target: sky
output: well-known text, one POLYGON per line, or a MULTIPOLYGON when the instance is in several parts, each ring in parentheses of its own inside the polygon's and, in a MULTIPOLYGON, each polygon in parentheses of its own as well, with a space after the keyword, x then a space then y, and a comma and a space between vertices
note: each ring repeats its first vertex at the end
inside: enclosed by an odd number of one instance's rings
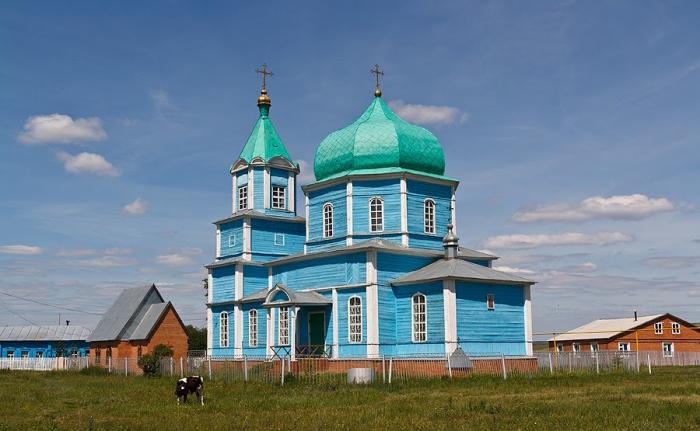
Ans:
POLYGON ((301 183, 312 181, 313 151, 327 134, 354 121, 373 100, 372 65, 381 64, 383 96, 403 119, 428 127, 441 141, 446 155, 446 175, 458 178, 457 223, 462 246, 500 255, 494 267, 536 280, 532 296, 535 333, 563 331, 594 319, 670 312, 690 321, 700 322, 700 43, 700 3, 691 1, 390 2, 54 2, 3 2, 0 6, 0 308, 0 325, 55 324, 60 320, 92 327, 123 288, 155 283, 188 323, 204 326, 205 300, 201 281, 215 251, 213 222, 230 214, 230 166, 242 148, 258 115, 255 103, 261 83, 254 69, 265 62, 274 73, 267 84, 272 102, 271 117, 286 146, 302 168, 301 183))

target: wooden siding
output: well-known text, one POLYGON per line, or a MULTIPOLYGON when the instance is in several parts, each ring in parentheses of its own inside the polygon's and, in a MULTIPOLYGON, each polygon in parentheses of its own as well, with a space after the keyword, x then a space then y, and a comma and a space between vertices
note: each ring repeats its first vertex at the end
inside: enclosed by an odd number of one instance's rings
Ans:
POLYGON ((331 239, 320 241, 316 241, 311 243, 307 243, 307 251, 310 252, 325 250, 335 248, 346 245, 346 237, 335 237, 331 239))
POLYGON ((212 356, 232 356, 234 353, 234 349, 235 341, 234 339, 235 331, 234 307, 231 303, 227 305, 213 306, 211 307, 212 311, 212 356), (227 349, 220 347, 220 313, 224 311, 229 312, 228 320, 229 332, 229 341, 227 349))
POLYGON ((358 288, 354 289, 343 289, 337 291, 338 303, 338 341, 339 345, 338 349, 339 357, 343 358, 354 357, 366 357, 367 353, 367 347, 365 343, 367 342, 367 315, 366 292, 366 288, 358 288), (362 343, 349 343, 348 314, 349 299, 354 296, 359 296, 362 301, 362 343))
POLYGON ((251 218, 251 251, 255 260, 266 261, 283 256, 303 252, 304 239, 305 235, 305 229, 304 224, 251 218), (275 234, 279 234, 284 235, 284 245, 275 245, 275 234))
POLYGON ((255 356, 266 356, 267 328, 267 309, 263 308, 261 302, 256 303, 247 303, 242 305, 243 319, 243 341, 242 345, 244 354, 255 356), (257 347, 249 347, 249 311, 253 309, 257 310, 258 316, 258 342, 257 347))
POLYGON ((268 268, 254 265, 243 265, 243 285, 242 296, 244 297, 262 289, 268 287, 268 268))
POLYGON ((409 242, 412 247, 427 248, 442 248, 442 238, 447 234, 447 225, 451 220, 451 186, 424 182, 415 180, 407 180, 407 212, 409 236, 409 242), (424 233, 424 203, 426 199, 431 199, 436 202, 435 213, 436 234, 432 235, 424 233))
POLYGON ((282 284, 292 289, 302 289, 365 283, 365 271, 366 253, 361 252, 320 258, 284 264, 273 267, 273 282, 282 284))
POLYGON ((6 358, 9 352, 13 352, 15 358, 20 358, 23 352, 27 352, 29 358, 36 358, 40 351, 44 358, 52 358, 57 356, 57 350, 61 348, 63 352, 62 356, 70 356, 73 349, 77 349, 79 356, 86 356, 89 351, 89 344, 84 340, 74 340, 70 341, 0 341, 0 357, 6 358))
POLYGON ((309 342, 309 327, 308 323, 309 313, 322 312, 325 314, 324 320, 325 342, 328 346, 332 345, 332 306, 309 307, 300 307, 297 317, 298 337, 297 347, 307 346, 309 342), (329 338, 328 337, 330 333, 331 339, 330 343, 328 342, 329 338))
POLYGON ((253 170, 253 182, 254 182, 253 186, 254 190, 251 196, 251 190, 248 190, 249 195, 249 199, 254 199, 254 208, 262 211, 264 204, 264 169, 260 167, 254 167, 253 170))
POLYGON ((219 257, 225 258, 241 254, 243 250, 243 223, 242 219, 240 219, 225 223, 220 225, 220 250, 221 254, 219 257), (230 236, 235 236, 235 241, 232 247, 230 245, 230 236))
POLYGON ((378 300, 379 314, 378 318, 379 332, 380 354, 385 355, 391 355, 396 354, 394 343, 396 343, 396 298, 391 287, 381 284, 378 288, 378 300))
POLYGON ((396 354, 402 355, 434 353, 444 353, 445 349, 444 342, 444 306, 442 281, 432 283, 394 287, 393 291, 396 298, 396 354), (415 343, 412 339, 412 300, 414 295, 419 293, 424 294, 426 298, 427 325, 426 330, 426 342, 415 343))
POLYGON ((220 267, 212 269, 212 274, 213 286, 209 287, 213 289, 212 302, 220 302, 234 300, 235 286, 235 265, 230 265, 228 266, 220 267))
POLYGON ((486 353, 503 353, 513 355, 526 355, 525 344, 524 311, 524 300, 523 287, 517 286, 482 284, 478 283, 456 282, 456 301, 457 333, 461 346, 465 352, 486 353), (486 303, 487 294, 494 294, 495 302, 495 310, 488 310, 486 303))
MULTIPOLYGON (((323 240, 323 206, 327 203, 331 203, 334 209, 333 216, 333 238, 342 238, 343 242, 347 232, 346 184, 342 183, 318 190, 309 193, 309 218, 307 222, 309 226, 309 236, 308 241, 312 241, 323 240)), ((310 249, 318 249, 316 244, 309 244, 310 249)))
POLYGON ((353 180, 353 231, 357 234, 365 234, 375 237, 381 237, 382 233, 374 233, 369 231, 369 202, 370 198, 376 196, 381 197, 384 201, 384 232, 400 231, 401 227, 401 210, 400 179, 391 179, 389 180, 353 180))

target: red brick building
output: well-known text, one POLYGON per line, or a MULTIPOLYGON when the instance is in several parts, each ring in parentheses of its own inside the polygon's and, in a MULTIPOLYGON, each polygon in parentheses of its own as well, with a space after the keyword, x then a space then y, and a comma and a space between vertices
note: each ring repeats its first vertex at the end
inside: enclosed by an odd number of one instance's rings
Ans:
POLYGON ((554 351, 556 342, 556 349, 561 352, 589 352, 598 350, 617 351, 643 351, 650 352, 659 351, 668 356, 672 356, 674 352, 700 352, 700 330, 690 323, 673 315, 667 314, 613 319, 599 319, 552 338, 548 340, 550 349, 554 351))
POLYGON ((173 358, 187 357, 188 338, 185 326, 170 302, 165 302, 155 285, 125 289, 105 314, 88 338, 90 345, 90 356, 95 364, 104 366, 108 363, 121 364, 120 359, 136 359, 145 354, 152 352, 153 348, 159 344, 163 344, 173 349, 173 358))

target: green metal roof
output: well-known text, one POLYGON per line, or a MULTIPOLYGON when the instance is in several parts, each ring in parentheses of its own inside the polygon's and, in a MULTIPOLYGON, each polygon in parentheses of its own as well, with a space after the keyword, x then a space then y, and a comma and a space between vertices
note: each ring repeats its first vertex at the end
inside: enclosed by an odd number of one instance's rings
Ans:
POLYGON ((268 161, 275 157, 281 157, 287 160, 291 163, 294 163, 291 157, 274 127, 269 117, 269 105, 259 104, 260 115, 250 135, 237 160, 243 160, 249 163, 255 158, 259 157, 265 161, 268 161))
POLYGON ((345 172, 365 170, 369 169, 377 173, 392 167, 440 176, 444 175, 445 163, 443 150, 437 138, 425 128, 413 125, 398 117, 380 97, 376 97, 364 113, 354 122, 348 126, 332 133, 323 140, 315 152, 314 171, 317 182, 345 172))

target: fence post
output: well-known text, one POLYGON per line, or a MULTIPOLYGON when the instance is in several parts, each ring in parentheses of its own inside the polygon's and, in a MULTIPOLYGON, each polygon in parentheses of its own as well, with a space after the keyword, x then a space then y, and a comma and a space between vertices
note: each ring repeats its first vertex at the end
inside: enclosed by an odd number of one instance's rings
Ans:
POLYGON ((549 358, 549 362, 550 374, 552 374, 553 376, 554 371, 553 367, 552 356, 551 352, 548 354, 549 358))
POLYGON ((449 378, 452 379, 452 375, 451 360, 449 352, 446 356, 447 356, 447 360, 448 372, 449 378))
POLYGON ((650 353, 648 353, 647 356, 648 370, 648 372, 651 376, 652 372, 650 357, 650 353))
POLYGON ((170 367, 170 376, 172 377, 174 373, 174 365, 172 355, 169 359, 170 367))
POLYGON ((108 358, 108 372, 111 373, 112 371, 112 358, 110 355, 108 358))
POLYGON ((125 376, 128 376, 128 357, 125 357, 124 360, 124 364, 125 376))
POLYGON ((183 359, 182 355, 180 358, 180 377, 184 377, 183 359))
POLYGON ((207 356, 208 373, 209 379, 210 381, 212 378, 211 359, 211 357, 209 356, 207 356))
POLYGON ((595 352, 596 371, 597 374, 599 374, 599 359, 598 352, 595 352))
POLYGON ((504 380, 507 379, 507 373, 506 369, 505 356, 503 352, 502 355, 502 368, 503 378, 504 380))
POLYGON ((389 363, 389 364, 388 383, 391 384, 392 382, 393 361, 393 357, 391 357, 389 363))
POLYGON ((285 371, 285 359, 283 358, 281 358, 281 383, 282 387, 284 385, 285 371))
POLYGON ((386 383, 386 372, 385 359, 385 355, 382 355, 382 371, 383 383, 386 383))
POLYGON ((244 381, 247 382, 248 380, 248 372, 247 359, 247 355, 245 355, 243 356, 244 374, 244 381))

